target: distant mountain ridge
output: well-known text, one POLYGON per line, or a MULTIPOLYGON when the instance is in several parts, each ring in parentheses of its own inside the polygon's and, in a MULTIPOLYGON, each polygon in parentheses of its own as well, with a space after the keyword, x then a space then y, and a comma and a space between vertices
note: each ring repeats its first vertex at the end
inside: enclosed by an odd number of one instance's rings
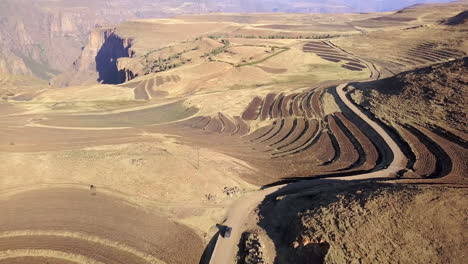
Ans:
POLYGON ((359 0, 246 0, 228 1, 200 0, 198 1, 186 1, 189 2, 198 2, 205 7, 205 11, 212 12, 280 12, 318 13, 325 13, 378 12, 394 11, 414 4, 443 3, 451 2, 453 0, 365 0, 367 1, 359 0))

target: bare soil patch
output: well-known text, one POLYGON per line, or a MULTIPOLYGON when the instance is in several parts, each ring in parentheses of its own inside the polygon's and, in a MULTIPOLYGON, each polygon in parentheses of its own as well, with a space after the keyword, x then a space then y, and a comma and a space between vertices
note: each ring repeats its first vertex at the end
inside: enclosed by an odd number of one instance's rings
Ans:
POLYGON ((25 192, 5 197, 0 201, 0 206, 2 213, 0 217, 0 250, 35 249, 43 249, 87 256, 89 258, 100 261, 116 263, 152 263, 151 259, 159 259, 167 263, 198 263, 202 250, 202 240, 192 231, 186 227, 171 221, 155 212, 147 212, 122 200, 99 193, 99 189, 94 191, 85 189, 55 188, 25 192))

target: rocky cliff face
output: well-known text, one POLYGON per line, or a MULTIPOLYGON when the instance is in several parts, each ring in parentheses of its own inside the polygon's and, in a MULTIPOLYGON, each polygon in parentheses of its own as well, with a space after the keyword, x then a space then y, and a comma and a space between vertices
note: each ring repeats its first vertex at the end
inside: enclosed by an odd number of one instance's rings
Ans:
POLYGON ((32 75, 32 73, 23 60, 7 49, 2 47, 1 43, 0 45, 0 74, 4 75, 8 75, 14 73, 17 75, 32 75))
POLYGON ((32 75, 44 79, 50 79, 59 73, 72 69, 74 60, 81 54, 81 48, 85 45, 90 31, 98 25, 109 25, 118 23, 129 19, 152 16, 159 17, 165 15, 158 11, 159 7, 151 4, 151 0, 100 0, 96 1, 86 0, 75 1, 69 0, 58 0, 54 1, 44 0, 1 0, 0 5, 0 72, 7 74, 17 74, 32 75))
POLYGON ((133 40, 130 38, 122 37, 118 35, 115 28, 98 28, 90 32, 87 43, 83 49, 79 58, 74 61, 72 69, 58 76, 51 80, 51 84, 57 87, 99 82, 107 84, 116 84, 121 83, 127 80, 127 73, 122 69, 120 69, 118 63, 120 58, 125 58, 132 57, 135 53, 131 49, 133 40))
POLYGON ((40 6, 36 3, 31 3, 21 0, 16 2, 7 0, 1 4, 0 13, 0 39, 2 44, 0 61, 5 61, 12 62, 1 68, 2 72, 13 74, 30 74, 45 79, 49 79, 73 61, 79 53, 80 46, 82 45, 81 40, 86 34, 86 24, 83 17, 76 16, 71 13, 54 10, 42 10, 40 6))
POLYGON ((135 53, 130 49, 132 44, 132 39, 125 38, 121 37, 112 31, 105 31, 104 36, 105 40, 95 57, 95 69, 99 75, 98 81, 103 83, 110 84, 118 84, 126 81, 126 75, 124 71, 118 67, 118 62, 120 58, 130 57, 135 53))
POLYGON ((117 66, 117 59, 124 57, 130 57, 134 52, 130 49, 132 45, 132 39, 119 36, 115 31, 115 28, 100 28, 92 31, 91 32, 88 38, 88 42, 85 47, 84 47, 80 56, 73 64, 73 69, 77 71, 93 71, 102 72, 107 67, 111 65, 117 66))

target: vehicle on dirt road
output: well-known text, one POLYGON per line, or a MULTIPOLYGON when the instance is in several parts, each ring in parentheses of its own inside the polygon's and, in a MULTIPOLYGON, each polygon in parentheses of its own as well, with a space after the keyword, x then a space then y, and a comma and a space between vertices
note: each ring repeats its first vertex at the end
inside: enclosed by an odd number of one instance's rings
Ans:
POLYGON ((232 228, 230 227, 226 227, 226 229, 225 229, 223 237, 225 238, 229 238, 231 236, 232 228))

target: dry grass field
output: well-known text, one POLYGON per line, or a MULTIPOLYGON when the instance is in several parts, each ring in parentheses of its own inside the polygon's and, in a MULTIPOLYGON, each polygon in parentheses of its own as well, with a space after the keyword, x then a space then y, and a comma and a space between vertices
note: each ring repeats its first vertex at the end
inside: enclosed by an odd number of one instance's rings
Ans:
MULTIPOLYGON (((243 236, 248 248, 260 236, 265 261, 240 253, 238 263, 303 263, 349 263, 360 258, 360 263, 395 263, 419 256, 413 263, 462 263, 467 237, 459 234, 466 228, 467 140, 466 115, 467 23, 449 25, 443 22, 466 9, 466 3, 413 7, 393 13, 347 14, 226 14, 186 15, 168 19, 147 19, 127 21, 106 32, 109 36, 96 56, 106 56, 106 72, 120 80, 107 85, 105 80, 54 88, 40 82, 6 75, 0 78, 0 219, 0 263, 204 263, 219 231, 217 225, 228 219, 230 207, 259 190, 273 185, 320 178, 349 177, 378 173, 392 168, 391 182, 354 184, 334 183, 327 187, 266 199, 245 223, 258 233, 243 236), (382 127, 404 155, 400 163, 385 136, 356 111, 355 106, 382 127), (109 47, 120 54, 124 50, 128 56, 114 56, 109 47), (422 187, 421 183, 433 183, 432 187, 422 187)), ((59 77, 64 79, 86 77, 90 74, 75 69, 59 77)), ((89 63, 83 53, 77 64, 89 63)))

